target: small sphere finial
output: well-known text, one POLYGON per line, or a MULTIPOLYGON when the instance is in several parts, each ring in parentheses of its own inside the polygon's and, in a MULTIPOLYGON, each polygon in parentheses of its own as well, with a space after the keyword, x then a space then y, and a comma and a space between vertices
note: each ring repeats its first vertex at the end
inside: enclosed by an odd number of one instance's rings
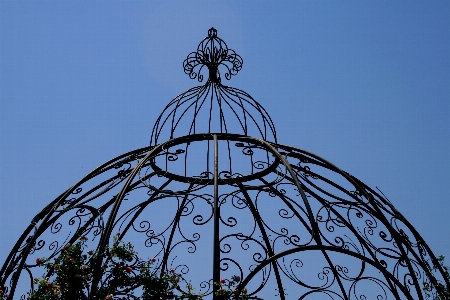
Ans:
POLYGON ((237 74, 242 68, 243 61, 241 56, 240 56, 233 50, 228 48, 225 42, 217 36, 217 30, 212 26, 208 31, 208 36, 201 41, 197 48, 197 51, 190 53, 183 63, 184 71, 192 79, 198 78, 199 83, 203 81, 202 69, 206 66, 208 70, 208 82, 217 83, 221 82, 220 72, 219 68, 224 70, 225 78, 229 81, 232 76, 237 74))
POLYGON ((213 38, 217 37, 217 30, 213 27, 211 27, 208 31, 208 36, 209 38, 213 38))

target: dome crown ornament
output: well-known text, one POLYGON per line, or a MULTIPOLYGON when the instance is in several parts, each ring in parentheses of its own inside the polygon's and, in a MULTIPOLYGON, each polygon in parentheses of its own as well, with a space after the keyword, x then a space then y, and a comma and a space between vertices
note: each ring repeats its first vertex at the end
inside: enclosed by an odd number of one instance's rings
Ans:
POLYGON ((274 123, 264 107, 243 90, 223 85, 221 81, 221 68, 227 81, 242 69, 243 59, 233 50, 228 48, 227 44, 217 36, 217 30, 213 27, 208 30, 208 36, 200 42, 195 52, 191 52, 183 62, 184 71, 192 79, 202 82, 204 77, 203 72, 207 67, 209 76, 204 85, 191 88, 173 99, 164 109, 155 123, 152 132, 150 144, 155 145, 163 141, 185 136, 191 136, 197 134, 228 133, 238 134, 260 138, 266 141, 277 142, 274 123))
POLYGON ((208 30, 208 36, 201 41, 197 48, 197 51, 190 53, 183 63, 184 71, 192 79, 196 78, 200 82, 204 81, 202 71, 205 66, 207 67, 209 76, 208 81, 215 83, 220 83, 221 81, 219 66, 223 66, 225 70, 225 79, 230 80, 232 76, 237 74, 242 68, 243 61, 240 55, 239 55, 233 50, 228 48, 227 44, 217 36, 217 30, 213 27, 208 30))

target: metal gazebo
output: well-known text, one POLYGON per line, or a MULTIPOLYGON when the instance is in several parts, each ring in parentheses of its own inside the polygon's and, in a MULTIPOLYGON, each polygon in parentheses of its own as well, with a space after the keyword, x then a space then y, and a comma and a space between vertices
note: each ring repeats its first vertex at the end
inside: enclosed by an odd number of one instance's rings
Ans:
MULTIPOLYGON (((139 253, 156 259, 158 273, 163 274, 174 268, 207 298, 214 298, 215 283, 236 274, 241 278, 239 289, 246 288, 250 299, 426 299, 424 284, 430 288, 432 297, 437 297, 440 288, 450 286, 445 271, 420 235, 381 192, 373 189, 319 156, 294 147, 278 144, 274 124, 265 109, 246 92, 223 84, 223 78, 228 80, 242 69, 243 59, 217 36, 217 30, 212 27, 195 52, 190 53, 183 64, 185 73, 204 84, 190 89, 173 99, 165 108, 154 125, 149 146, 123 154, 98 167, 50 203, 34 217, 9 254, 0 272, 0 283, 9 293, 8 299, 26 299, 25 292, 33 288, 33 278, 42 275, 42 269, 35 261, 36 257, 57 257, 66 244, 75 242, 81 236, 86 236, 91 248, 103 252, 115 234, 141 248, 139 253)), ((98 283, 102 274, 98 271, 92 281, 98 283)))

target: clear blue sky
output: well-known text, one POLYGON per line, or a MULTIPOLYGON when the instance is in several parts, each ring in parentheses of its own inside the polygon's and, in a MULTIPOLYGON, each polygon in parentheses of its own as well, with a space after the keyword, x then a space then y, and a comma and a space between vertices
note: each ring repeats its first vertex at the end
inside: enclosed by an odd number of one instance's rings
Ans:
POLYGON ((316 153, 373 187, 378 186, 405 217, 414 225, 437 255, 445 254, 450 265, 450 17, 450 1, 291 1, 94 1, 0 1, 0 94, 1 108, 0 223, 0 264, 4 260, 22 231, 40 209, 100 164, 127 151, 148 145, 153 124, 165 105, 178 94, 197 84, 183 73, 182 62, 213 25, 221 36, 244 60, 243 70, 226 84, 245 90, 264 106, 275 122, 280 143, 295 146, 316 153))

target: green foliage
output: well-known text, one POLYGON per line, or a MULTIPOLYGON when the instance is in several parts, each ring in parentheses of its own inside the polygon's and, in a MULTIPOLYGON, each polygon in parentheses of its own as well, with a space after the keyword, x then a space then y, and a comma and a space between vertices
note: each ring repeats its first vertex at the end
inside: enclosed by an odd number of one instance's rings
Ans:
MULTIPOLYGON (((85 251, 87 238, 82 236, 74 245, 68 244, 62 248, 59 256, 52 261, 46 258, 37 258, 36 263, 46 268, 46 274, 41 278, 34 278, 35 289, 29 293, 27 300, 105 300, 122 299, 121 296, 132 295, 133 299, 149 300, 153 299, 196 300, 203 300, 204 294, 195 294, 193 286, 187 283, 186 291, 181 290, 180 283, 185 281, 182 276, 173 269, 166 273, 160 274, 156 270, 154 258, 146 261, 140 259, 130 243, 125 244, 115 236, 112 246, 108 247, 103 254, 92 250, 85 251), (95 270, 101 270, 101 279, 95 294, 90 294, 92 289, 92 281, 95 270), (138 288, 143 292, 140 298, 132 293, 138 288)), ((233 276, 231 280, 222 279, 220 283, 214 283, 219 287, 215 293, 220 299, 247 300, 248 296, 246 290, 238 291, 234 288, 241 279, 237 276, 233 276)), ((0 296, 8 296, 3 294, 0 288, 0 296)))
POLYGON ((50 277, 46 276, 34 280, 36 288, 29 294, 28 299, 33 300, 52 300, 57 299, 72 300, 85 300, 98 299, 112 300, 121 295, 126 295, 138 288, 143 289, 142 300, 155 299, 184 299, 195 300, 202 298, 189 292, 183 292, 181 296, 175 295, 174 290, 179 289, 179 283, 182 277, 173 270, 170 274, 164 274, 160 278, 152 268, 155 259, 144 261, 140 260, 130 243, 126 244, 114 237, 113 245, 107 248, 103 255, 91 250, 84 254, 86 237, 81 237, 79 242, 72 245, 68 244, 62 249, 60 254, 53 262, 45 258, 37 258, 36 263, 45 267, 50 277), (102 278, 98 289, 94 295, 89 295, 92 285, 92 280, 95 268, 101 263, 102 278), (50 278, 55 278, 52 282, 50 278))
MULTIPOLYGON (((154 264, 155 258, 145 261, 140 259, 130 243, 125 244, 115 236, 112 246, 108 247, 104 253, 100 254, 92 250, 85 251, 87 238, 81 236, 78 242, 72 245, 68 244, 61 249, 60 255, 52 261, 45 258, 37 258, 36 263, 46 268, 46 275, 41 278, 34 278, 35 289, 29 293, 28 300, 112 300, 131 293, 139 288, 143 291, 140 298, 133 294, 133 298, 144 300, 158 299, 191 300, 203 300, 204 294, 194 294, 194 288, 188 282, 186 286, 187 291, 182 291, 179 284, 186 281, 173 268, 167 273, 158 276, 154 264), (90 294, 94 269, 100 267, 102 276, 99 287, 94 296, 90 294)), ((246 289, 238 290, 237 287, 241 279, 237 276, 232 276, 231 280, 223 279, 214 284, 216 288, 215 295, 218 300, 245 300, 249 299, 246 289)), ((450 300, 450 291, 446 283, 439 282, 423 282, 423 288, 426 297, 435 300, 450 300)), ((450 268, 444 265, 444 256, 439 256, 437 265, 429 266, 429 270, 434 273, 439 271, 439 266, 443 269, 445 278, 450 281, 450 268)), ((8 295, 5 287, 0 287, 0 299, 6 299, 8 295)))
POLYGON ((216 297, 220 300, 231 299, 236 299, 247 300, 248 298, 247 291, 244 287, 241 291, 234 288, 239 283, 240 279, 240 277, 236 276, 232 276, 230 281, 223 278, 221 279, 219 283, 214 283, 218 288, 216 292, 215 293, 216 297))
MULTIPOLYGON (((450 287, 446 285, 446 283, 439 282, 433 283, 423 282, 423 289, 428 300, 430 297, 434 300, 450 300, 450 287)), ((450 282, 450 267, 444 265, 445 256, 442 255, 437 258, 439 265, 443 269, 445 278, 450 282)), ((431 272, 438 272, 439 268, 436 264, 432 266, 428 266, 431 272)))
POLYGON ((59 299, 88 299, 84 291, 89 285, 91 278, 91 266, 97 257, 91 253, 90 255, 83 254, 84 246, 84 238, 82 241, 73 245, 68 244, 62 249, 59 257, 55 258, 54 263, 45 258, 40 258, 36 259, 36 263, 43 266, 47 269, 47 273, 53 273, 56 278, 53 282, 46 276, 40 278, 35 278, 34 282, 37 287, 29 296, 30 299, 42 300, 59 299))

